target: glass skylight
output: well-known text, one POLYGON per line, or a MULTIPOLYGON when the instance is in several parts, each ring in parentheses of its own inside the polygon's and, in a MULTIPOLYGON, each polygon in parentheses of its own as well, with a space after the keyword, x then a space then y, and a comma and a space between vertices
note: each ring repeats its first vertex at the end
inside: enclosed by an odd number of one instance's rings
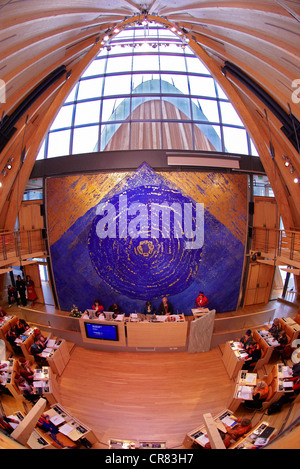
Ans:
POLYGON ((62 106, 47 135, 39 152, 38 159, 83 153, 114 150, 147 149, 200 150, 257 155, 255 148, 235 110, 220 87, 211 76, 204 64, 194 55, 193 51, 168 29, 152 23, 146 27, 140 25, 132 26, 116 35, 107 47, 104 47, 82 76, 71 92, 62 106))

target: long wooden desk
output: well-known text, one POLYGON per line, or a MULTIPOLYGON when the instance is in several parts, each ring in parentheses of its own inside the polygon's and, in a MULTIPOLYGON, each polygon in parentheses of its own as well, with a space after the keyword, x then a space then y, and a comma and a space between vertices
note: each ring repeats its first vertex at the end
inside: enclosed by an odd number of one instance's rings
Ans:
POLYGON ((98 319, 90 319, 80 318, 80 326, 83 342, 90 344, 105 346, 122 347, 125 349, 131 348, 140 349, 145 349, 166 348, 173 349, 181 347, 186 347, 187 338, 188 322, 183 319, 177 320, 179 318, 170 316, 166 318, 162 317, 158 317, 156 321, 150 321, 146 320, 140 321, 133 320, 119 321, 114 321, 106 320, 102 321, 98 319), (106 327, 116 328, 117 332, 115 334, 117 338, 109 340, 110 335, 103 339, 101 328, 106 327))

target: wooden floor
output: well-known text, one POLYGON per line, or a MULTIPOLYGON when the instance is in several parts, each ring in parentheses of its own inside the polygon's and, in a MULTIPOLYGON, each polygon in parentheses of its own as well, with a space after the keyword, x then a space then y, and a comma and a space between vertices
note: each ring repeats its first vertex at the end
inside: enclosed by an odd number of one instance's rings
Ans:
POLYGON ((78 418, 92 427, 101 442, 106 445, 109 438, 121 438, 137 440, 154 440, 167 441, 168 448, 181 446, 186 433, 199 425, 203 421, 202 414, 208 412, 217 413, 226 407, 232 395, 232 384, 221 361, 221 353, 219 349, 200 354, 190 354, 186 352, 162 353, 115 353, 94 351, 76 347, 72 353, 71 359, 60 381, 61 403, 78 418))

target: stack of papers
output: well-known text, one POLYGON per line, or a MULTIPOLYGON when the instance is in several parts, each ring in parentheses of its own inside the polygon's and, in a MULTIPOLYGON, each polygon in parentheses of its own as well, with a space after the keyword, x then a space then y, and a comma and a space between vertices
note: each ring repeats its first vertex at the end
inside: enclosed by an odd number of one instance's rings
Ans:
POLYGON ((249 386, 240 386, 238 390, 238 398, 246 400, 252 400, 253 398, 253 388, 249 386))

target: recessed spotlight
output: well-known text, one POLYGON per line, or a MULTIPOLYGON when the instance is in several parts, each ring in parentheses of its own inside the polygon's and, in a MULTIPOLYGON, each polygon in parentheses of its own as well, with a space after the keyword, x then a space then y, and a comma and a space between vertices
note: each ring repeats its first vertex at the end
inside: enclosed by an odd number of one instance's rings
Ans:
POLYGON ((297 177, 294 178, 294 183, 299 183, 299 178, 297 177))

